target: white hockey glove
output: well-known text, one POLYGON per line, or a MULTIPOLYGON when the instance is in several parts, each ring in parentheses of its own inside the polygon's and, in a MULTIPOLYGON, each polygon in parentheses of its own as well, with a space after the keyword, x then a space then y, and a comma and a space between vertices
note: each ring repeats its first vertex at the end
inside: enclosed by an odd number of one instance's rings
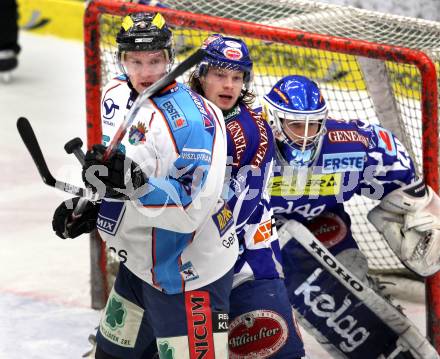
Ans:
POLYGON ((440 198, 429 186, 425 186, 422 180, 416 182, 393 191, 383 198, 379 205, 372 209, 368 214, 367 218, 384 237, 394 252, 407 267, 421 276, 429 276, 440 270, 440 198))

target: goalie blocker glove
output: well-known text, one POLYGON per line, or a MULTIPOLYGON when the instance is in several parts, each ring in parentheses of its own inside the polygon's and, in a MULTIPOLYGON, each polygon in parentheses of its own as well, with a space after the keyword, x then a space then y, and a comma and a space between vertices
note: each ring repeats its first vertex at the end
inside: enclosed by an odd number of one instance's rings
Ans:
POLYGON ((87 151, 85 158, 85 162, 83 166, 82 175, 84 183, 94 191, 98 193, 100 198, 127 199, 140 197, 143 193, 142 189, 146 182, 146 176, 138 165, 118 149, 107 161, 102 160, 106 150, 106 146, 99 144, 93 146, 92 150, 87 151))
POLYGON ((96 224, 99 208, 99 204, 88 201, 84 210, 80 216, 73 218, 73 212, 77 205, 80 197, 76 197, 63 202, 57 207, 54 213, 52 223, 52 227, 58 237, 64 239, 71 238, 75 238, 80 235, 85 233, 89 233, 96 228, 96 224))
POLYGON ((422 179, 395 190, 384 197, 379 204, 368 213, 368 219, 384 237, 394 252, 409 269, 422 276, 428 276, 434 274, 440 270, 440 198, 430 187, 425 185, 422 179))

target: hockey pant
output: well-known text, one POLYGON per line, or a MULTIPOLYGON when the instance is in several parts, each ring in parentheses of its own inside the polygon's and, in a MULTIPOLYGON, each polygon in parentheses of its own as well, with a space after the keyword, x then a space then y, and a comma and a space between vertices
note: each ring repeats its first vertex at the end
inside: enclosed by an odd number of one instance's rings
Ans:
POLYGON ((233 274, 232 270, 216 281, 202 288, 180 294, 168 295, 159 291, 137 277, 121 264, 117 277, 103 313, 97 335, 97 345, 98 349, 116 358, 126 359, 139 358, 150 358, 147 353, 156 338, 160 358, 194 359, 201 357, 221 359, 227 359, 227 340, 229 301, 233 274))

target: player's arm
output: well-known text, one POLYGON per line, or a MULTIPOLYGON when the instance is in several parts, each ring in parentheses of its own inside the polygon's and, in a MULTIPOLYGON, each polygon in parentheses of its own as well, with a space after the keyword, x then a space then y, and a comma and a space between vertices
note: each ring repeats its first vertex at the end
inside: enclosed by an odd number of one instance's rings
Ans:
POLYGON ((359 134, 368 138, 368 147, 366 151, 366 156, 364 168, 361 174, 360 184, 356 193, 376 200, 379 200, 389 193, 403 186, 411 183, 415 180, 416 176, 414 163, 408 152, 398 139, 388 130, 377 125, 369 125, 359 121, 355 123, 359 134))
POLYGON ((417 179, 412 159, 400 141, 389 131, 377 125, 365 126, 363 130, 370 132, 369 145, 366 164, 361 182, 361 191, 357 194, 364 194, 371 198, 381 200, 380 204, 367 214, 370 221, 385 238, 394 252, 406 266, 420 275, 425 276, 435 273, 440 269, 440 209, 439 198, 421 179, 417 179))
MULTIPOLYGON (((238 234, 244 231, 246 223, 260 223, 264 212, 264 205, 269 203, 269 197, 267 188, 272 171, 274 151, 274 147, 271 130, 265 121, 258 119, 260 126, 257 126, 258 131, 248 134, 244 137, 250 140, 239 162, 236 157, 231 166, 230 197, 228 201, 230 207, 234 209, 234 218, 236 222, 236 230, 238 234)), ((229 146, 237 151, 234 143, 230 140, 229 146)))
POLYGON ((86 184, 93 187, 104 197, 122 200, 131 199, 139 211, 144 214, 145 225, 187 233, 193 232, 206 218, 206 214, 211 211, 220 196, 224 179, 226 160, 226 148, 224 128, 218 124, 223 120, 220 110, 212 110, 212 130, 206 131, 202 121, 188 121, 188 126, 179 129, 179 148, 175 151, 176 139, 168 129, 158 124, 149 129, 147 143, 133 154, 138 162, 133 161, 119 150, 104 163, 101 155, 105 149, 98 145, 86 153, 86 164, 83 168, 83 178, 86 184), (157 168, 169 170, 164 176, 156 176, 157 168))
MULTIPOLYGON (((179 156, 174 160, 168 175, 161 177, 149 177, 145 192, 138 200, 138 210, 146 216, 146 220, 152 226, 180 232, 189 233, 195 231, 206 219, 207 214, 212 212, 220 197, 224 182, 226 162, 226 137, 225 130, 222 125, 223 117, 219 109, 213 107, 210 120, 213 127, 206 129, 203 121, 192 121, 190 127, 178 130, 180 134, 187 130, 188 134, 179 151, 179 156)), ((166 152, 165 148, 161 148, 161 144, 170 143, 169 133, 164 131, 157 131, 153 142, 157 144, 159 156, 166 152)))
POLYGON ((425 186, 422 180, 417 180, 413 162, 407 151, 397 138, 388 130, 376 125, 370 125, 357 121, 358 132, 369 139, 365 165, 357 193, 381 201, 379 205, 370 212, 368 217, 370 221, 385 238, 395 253, 406 266, 417 273, 424 276, 434 273, 440 269, 439 259, 440 239, 437 228, 440 216, 440 212, 437 207, 438 196, 429 188, 425 186))

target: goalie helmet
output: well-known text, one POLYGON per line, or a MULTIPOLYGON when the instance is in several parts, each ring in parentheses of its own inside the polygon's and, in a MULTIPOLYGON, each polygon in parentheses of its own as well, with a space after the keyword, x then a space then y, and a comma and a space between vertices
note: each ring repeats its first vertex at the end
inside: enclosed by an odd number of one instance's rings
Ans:
POLYGON ((327 107, 324 99, 316 83, 306 77, 297 75, 291 75, 283 78, 277 82, 269 92, 263 98, 263 115, 269 123, 274 133, 275 137, 280 144, 280 149, 284 159, 292 165, 303 165, 313 160, 317 152, 318 145, 322 140, 325 129, 325 122, 327 118, 327 107))
POLYGON ((252 80, 252 70, 253 64, 249 54, 249 50, 245 42, 240 39, 229 37, 225 37, 219 34, 213 34, 205 40, 202 46, 206 53, 206 55, 197 67, 195 75, 198 77, 206 75, 209 67, 217 67, 231 70, 242 71, 244 74, 244 84, 246 89, 248 89, 252 80))
POLYGON ((130 14, 124 17, 121 26, 121 28, 116 37, 116 41, 118 45, 118 55, 119 59, 123 52, 132 51, 146 51, 165 50, 168 57, 169 62, 172 63, 174 59, 174 50, 172 34, 171 30, 169 29, 163 16, 159 13, 154 13, 141 12, 130 14))

